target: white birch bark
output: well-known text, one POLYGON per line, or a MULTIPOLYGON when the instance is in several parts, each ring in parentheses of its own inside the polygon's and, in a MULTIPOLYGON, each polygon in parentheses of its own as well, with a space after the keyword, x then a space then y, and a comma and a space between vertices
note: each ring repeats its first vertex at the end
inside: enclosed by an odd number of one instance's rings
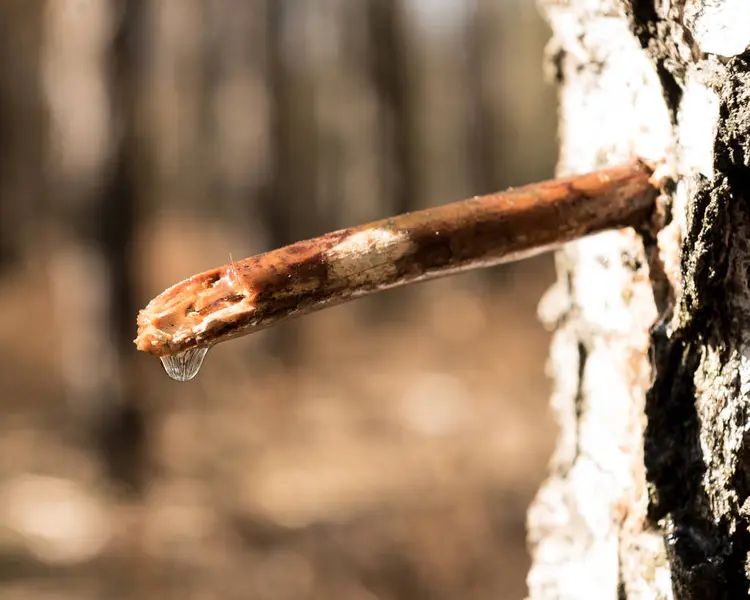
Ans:
POLYGON ((544 0, 541 6, 553 29, 549 66, 560 85, 560 174, 582 172, 637 155, 665 163, 664 171, 675 181, 662 206, 666 224, 655 240, 643 239, 633 231, 608 232, 570 245, 558 255, 558 281, 540 306, 543 319, 557 326, 549 361, 556 388, 552 402, 562 429, 549 475, 528 515, 533 565, 528 578, 531 599, 554 598, 739 598, 748 596, 747 562, 750 545, 747 524, 750 489, 750 413, 747 400, 750 393, 750 243, 750 66, 745 51, 750 45, 750 4, 745 1, 692 1, 544 0))

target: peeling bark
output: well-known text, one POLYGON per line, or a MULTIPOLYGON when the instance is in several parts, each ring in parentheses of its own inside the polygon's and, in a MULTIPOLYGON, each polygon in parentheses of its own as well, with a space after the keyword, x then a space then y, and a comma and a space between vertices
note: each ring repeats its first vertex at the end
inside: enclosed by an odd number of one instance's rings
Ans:
POLYGON ((530 598, 740 598, 748 595, 748 498, 750 491, 748 395, 750 391, 750 280, 750 210, 750 65, 748 57, 746 2, 546 0, 541 4, 554 32, 549 66, 561 89, 561 174, 583 172, 636 153, 651 160, 665 159, 674 183, 664 205, 664 227, 654 239, 641 240, 630 231, 609 232, 570 245, 558 254, 559 281, 540 307, 543 319, 557 327, 549 363, 557 388, 552 400, 562 430, 549 475, 528 515, 533 564, 529 577, 530 598))

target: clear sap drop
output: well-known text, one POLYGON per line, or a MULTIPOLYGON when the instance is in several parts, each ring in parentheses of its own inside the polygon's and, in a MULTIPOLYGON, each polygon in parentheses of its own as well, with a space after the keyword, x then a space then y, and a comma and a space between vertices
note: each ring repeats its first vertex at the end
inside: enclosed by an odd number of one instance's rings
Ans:
POLYGON ((199 371, 209 348, 198 348, 168 356, 160 357, 165 370, 168 376, 174 380, 183 382, 193 379, 199 371))

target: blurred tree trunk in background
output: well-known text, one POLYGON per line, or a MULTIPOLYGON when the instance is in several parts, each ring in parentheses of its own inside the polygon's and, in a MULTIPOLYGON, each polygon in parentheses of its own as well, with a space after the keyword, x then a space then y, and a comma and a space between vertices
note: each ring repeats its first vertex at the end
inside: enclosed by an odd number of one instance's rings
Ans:
POLYGON ((264 0, 249 0, 233 4, 230 11, 222 2, 209 2, 204 5, 202 78, 206 90, 199 124, 203 131, 204 141, 200 146, 207 172, 206 197, 199 200, 207 219, 219 219, 229 232, 230 251, 235 259, 261 252, 271 243, 262 216, 261 194, 268 181, 270 140, 269 122, 270 100, 268 92, 266 9, 264 0))
POLYGON ((27 250, 28 237, 39 211, 43 179, 38 176, 43 162, 45 121, 39 86, 38 72, 41 44, 43 3, 24 0, 9 0, 0 4, 0 158, 0 258, 0 271, 7 263, 16 262, 27 250))
MULTIPOLYGON (((316 155, 319 151, 314 118, 314 103, 312 75, 309 64, 305 64, 310 52, 308 29, 302 26, 299 20, 305 18, 304 12, 310 7, 297 7, 294 11, 286 0, 267 0, 266 5, 266 29, 271 136, 270 178, 263 203, 263 219, 269 228, 269 242, 271 247, 276 247, 313 236, 317 229, 316 190, 316 174, 313 167, 316 155)), ((274 333, 269 341, 271 353, 289 360, 294 358, 298 331, 285 329, 274 333)))
POLYGON ((142 486, 142 463, 143 421, 134 401, 133 381, 125 375, 123 352, 131 351, 133 300, 129 241, 133 236, 135 183, 134 104, 138 94, 135 59, 140 2, 91 0, 83 11, 67 0, 46 4, 43 74, 50 119, 49 192, 56 200, 49 204, 50 240, 55 247, 48 261, 59 333, 61 362, 68 394, 74 414, 102 453, 103 461, 115 482, 134 492, 142 486))
POLYGON ((376 116, 380 132, 378 173, 383 194, 383 201, 389 203, 389 212, 395 214, 406 212, 413 207, 413 203, 420 195, 414 162, 416 154, 413 144, 414 117, 407 65, 404 59, 407 55, 406 36, 403 11, 396 0, 367 0, 369 30, 368 35, 371 78, 378 112, 376 116))
POLYGON ((747 4, 674 2, 546 1, 542 4, 555 33, 550 65, 561 86, 561 174, 586 171, 637 154, 656 161, 663 158, 678 184, 670 190, 664 231, 644 244, 633 231, 611 232, 571 245, 558 255, 559 282, 542 307, 544 318, 558 326, 551 353, 557 389, 552 401, 562 428, 550 475, 528 515, 534 563, 528 579, 532 598, 740 598, 748 595, 748 501, 750 486, 748 421, 750 293, 747 280, 750 184, 750 72, 745 51, 749 44, 747 4))
POLYGON ((112 0, 112 8, 115 19, 108 59, 107 84, 111 91, 113 152, 112 163, 102 187, 101 207, 98 211, 101 246, 111 274, 111 329, 119 357, 118 365, 123 377, 123 396, 98 430, 99 443, 111 476, 115 481, 125 484, 131 492, 142 493, 146 482, 146 440, 144 407, 139 402, 143 395, 141 384, 130 375, 128 358, 132 349, 132 316, 139 309, 134 290, 136 271, 132 241, 137 223, 139 203, 145 169, 140 152, 141 78, 143 57, 145 0, 112 0))

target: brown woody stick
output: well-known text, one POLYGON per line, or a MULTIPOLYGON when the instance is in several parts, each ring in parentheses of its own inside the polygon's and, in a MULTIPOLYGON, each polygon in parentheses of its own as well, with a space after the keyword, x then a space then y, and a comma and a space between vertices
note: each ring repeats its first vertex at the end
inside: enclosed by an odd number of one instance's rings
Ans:
POLYGON ((196 348, 203 348, 271 326, 280 321, 386 289, 470 269, 487 267, 522 258, 595 232, 646 223, 659 190, 649 181, 653 170, 638 160, 629 164, 588 174, 553 180, 399 216, 327 234, 197 274, 177 284, 155 297, 138 315, 138 335, 135 341, 138 349, 159 356, 168 356, 196 348))

